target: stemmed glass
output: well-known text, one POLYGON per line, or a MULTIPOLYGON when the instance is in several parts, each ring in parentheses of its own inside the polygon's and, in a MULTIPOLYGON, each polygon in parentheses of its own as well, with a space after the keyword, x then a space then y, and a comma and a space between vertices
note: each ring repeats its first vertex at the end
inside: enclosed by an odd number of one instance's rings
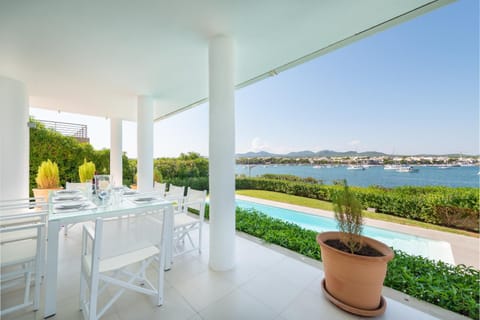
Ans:
POLYGON ((95 188, 96 194, 101 201, 103 206, 104 204, 105 206, 105 201, 109 199, 110 195, 110 187, 111 189, 110 182, 110 176, 108 175, 95 175, 95 188))

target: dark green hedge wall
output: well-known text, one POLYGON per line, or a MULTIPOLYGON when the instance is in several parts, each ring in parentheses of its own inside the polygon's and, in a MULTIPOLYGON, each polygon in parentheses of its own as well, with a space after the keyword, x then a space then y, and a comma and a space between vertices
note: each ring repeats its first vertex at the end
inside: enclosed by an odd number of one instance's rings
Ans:
MULTIPOLYGON (((407 218, 435 224, 449 226, 477 232, 479 231, 480 203, 479 188, 471 188, 429 187, 402 187, 392 188, 370 187, 351 187, 351 189, 360 200, 364 208, 376 208, 378 212, 407 218)), ((327 201, 331 201, 333 195, 340 190, 341 186, 294 182, 276 179, 238 177, 236 181, 236 189, 253 189, 273 191, 327 201)))
MULTIPOLYGON (((57 163, 59 168, 60 182, 63 187, 67 181, 72 182, 79 182, 78 167, 83 163, 84 158, 95 163, 96 169, 99 174, 109 172, 110 151, 107 149, 97 151, 88 143, 81 143, 72 137, 66 137, 55 131, 46 128, 40 123, 36 121, 36 128, 30 128, 30 189, 36 188, 35 178, 39 167, 42 161, 49 159, 57 163)), ((130 166, 129 159, 123 154, 123 183, 129 185, 132 183, 135 169, 130 166)))

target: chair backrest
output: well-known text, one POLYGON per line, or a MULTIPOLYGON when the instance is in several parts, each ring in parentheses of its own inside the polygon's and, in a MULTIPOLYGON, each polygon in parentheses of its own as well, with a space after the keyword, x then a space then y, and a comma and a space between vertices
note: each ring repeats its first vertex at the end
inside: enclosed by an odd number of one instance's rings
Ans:
MULTIPOLYGON (((0 203, 0 243, 2 246, 7 243, 22 242, 26 240, 36 240, 37 252, 43 244, 40 240, 45 238, 44 231, 48 214, 48 207, 40 208, 31 206, 31 202, 27 202, 23 207, 15 206, 17 207, 5 206, 0 203)), ((13 255, 20 258, 20 252, 13 252, 13 255)), ((5 258, 3 254, 9 252, 2 252, 2 258, 3 260, 5 258)), ((36 252, 32 252, 33 257, 36 252)), ((2 265, 4 261, 2 260, 2 265)))
POLYGON ((85 194, 86 196, 90 196, 92 193, 92 184, 91 182, 79 183, 66 182, 66 190, 78 190, 85 194))
POLYGON ((166 190, 166 183, 160 183, 155 181, 154 184, 154 191, 157 192, 163 196, 165 196, 166 190))
POLYGON ((189 187, 188 186, 187 194, 185 198, 184 204, 184 210, 188 210, 188 208, 190 208, 198 211, 200 219, 202 220, 204 219, 204 215, 206 199, 206 194, 207 194, 206 190, 200 191, 201 190, 196 190, 189 187))
POLYGON ((41 222, 41 221, 45 222, 49 207, 48 202, 42 201, 36 201, 36 198, 22 198, 24 199, 0 200, 0 227, 23 224, 34 223, 41 222))
POLYGON ((184 200, 185 191, 185 187, 183 186, 178 186, 171 184, 169 186, 169 191, 166 193, 165 198, 176 203, 175 207, 178 208, 176 209, 181 208, 184 200))
POLYGON ((99 218, 96 220, 95 233, 96 242, 98 238, 102 242, 97 256, 101 259, 117 256, 134 251, 153 246, 160 248, 163 246, 165 230, 164 213, 164 209, 157 209, 146 212, 117 218, 111 218, 105 219, 99 218))
POLYGON ((170 183, 168 192, 166 194, 167 196, 174 197, 179 197, 183 198, 185 194, 185 187, 183 186, 178 186, 171 184, 170 183))
MULTIPOLYGON (((2 254, 2 258, 0 261, 3 267, 4 262, 12 260, 9 257, 5 258, 4 253, 8 254, 8 252, 3 251, 3 245, 10 243, 15 243, 33 240, 36 242, 36 246, 40 249, 41 240, 45 238, 45 234, 44 230, 46 225, 45 218, 48 212, 39 212, 34 215, 39 219, 32 221, 27 221, 23 223, 17 223, 0 227, 0 250, 2 254)), ((20 261, 28 257, 22 256, 19 252, 15 252, 14 255, 20 261)), ((35 256, 35 252, 31 252, 31 256, 35 256)), ((6 217, 4 215, 0 220, 2 220, 6 217)), ((29 216, 33 218, 33 215, 29 216)))

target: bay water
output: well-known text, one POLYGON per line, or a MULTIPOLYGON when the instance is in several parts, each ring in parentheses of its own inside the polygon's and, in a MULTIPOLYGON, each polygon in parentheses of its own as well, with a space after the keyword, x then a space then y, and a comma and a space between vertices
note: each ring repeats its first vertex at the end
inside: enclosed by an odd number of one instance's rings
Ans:
POLYGON ((364 170, 348 170, 347 166, 317 167, 310 165, 252 165, 248 166, 244 165, 236 165, 236 174, 242 174, 253 177, 269 173, 274 174, 288 174, 303 177, 312 177, 316 179, 322 180, 324 184, 333 184, 334 180, 346 179, 349 185, 364 187, 374 185, 386 187, 411 186, 437 186, 460 187, 471 187, 480 188, 480 182, 479 167, 475 166, 453 167, 445 169, 435 166, 413 166, 416 172, 398 172, 394 170, 384 170, 384 166, 373 166, 369 167, 364 170))

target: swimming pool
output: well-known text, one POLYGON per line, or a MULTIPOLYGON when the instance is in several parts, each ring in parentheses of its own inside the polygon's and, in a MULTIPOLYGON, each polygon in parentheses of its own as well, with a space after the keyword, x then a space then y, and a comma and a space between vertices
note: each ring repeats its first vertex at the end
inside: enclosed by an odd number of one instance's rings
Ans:
MULTIPOLYGON (((455 264, 450 244, 444 241, 437 241, 411 235, 374 227, 363 226, 363 235, 376 239, 394 248, 405 252, 412 255, 419 255, 434 260, 440 260, 448 263, 455 264)), ((336 221, 333 219, 314 215, 303 212, 242 200, 237 199, 236 202, 239 207, 246 209, 255 209, 272 217, 296 224, 306 229, 321 232, 338 230, 336 221)))

